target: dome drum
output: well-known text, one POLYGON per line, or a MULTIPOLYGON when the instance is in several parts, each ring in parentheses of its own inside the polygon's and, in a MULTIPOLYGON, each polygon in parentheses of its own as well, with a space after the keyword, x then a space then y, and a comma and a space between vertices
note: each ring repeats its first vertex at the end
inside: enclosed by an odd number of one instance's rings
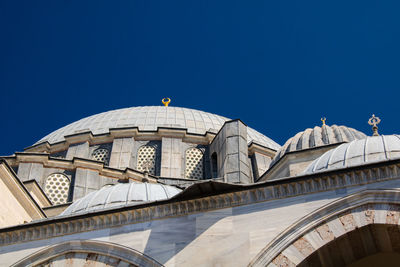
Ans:
MULTIPOLYGON (((173 107, 136 107, 106 112, 91 116, 66 126, 50 134, 25 151, 45 151, 56 157, 63 157, 70 160, 74 158, 85 158, 102 162, 107 166, 120 169, 131 168, 142 172, 146 170, 145 165, 151 164, 147 167, 150 174, 165 178, 195 178, 200 180, 205 179, 226 177, 230 173, 235 172, 248 177, 239 180, 245 183, 251 182, 256 174, 266 169, 265 162, 269 163, 276 151, 280 146, 270 139, 252 129, 239 120, 232 120, 213 114, 190 109, 173 107), (215 170, 211 174, 210 157, 210 149, 220 157, 219 162, 225 162, 224 151, 231 148, 239 147, 242 154, 249 155, 250 149, 252 155, 257 152, 261 156, 255 157, 251 161, 259 161, 260 170, 251 171, 249 159, 241 160, 244 165, 241 172, 232 169, 219 167, 219 173, 215 170), (186 150, 193 147, 202 147, 203 151, 201 159, 195 159, 195 152, 190 158, 186 154, 186 150), (221 140, 222 146, 214 147, 215 140, 221 140), (232 138, 226 138, 228 132, 233 133, 232 138), (140 147, 148 145, 143 151, 139 151, 140 147), (192 164, 196 161, 196 166, 192 164)), ((228 166, 233 166, 232 161, 228 166)))
POLYGON ((325 124, 321 127, 317 126, 313 128, 309 128, 303 131, 298 133, 287 141, 278 151, 266 173, 260 178, 261 181, 270 180, 286 177, 300 175, 310 163, 324 153, 334 147, 336 147, 343 143, 349 142, 355 140, 366 138, 365 134, 354 129, 344 126, 331 125, 331 127, 325 124))

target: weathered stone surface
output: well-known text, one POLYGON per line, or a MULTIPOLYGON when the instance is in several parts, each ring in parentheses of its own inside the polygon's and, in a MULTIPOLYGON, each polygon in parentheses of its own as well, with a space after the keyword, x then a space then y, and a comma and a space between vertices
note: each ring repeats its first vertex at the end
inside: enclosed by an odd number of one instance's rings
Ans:
POLYGON ((276 266, 287 267, 293 267, 297 266, 286 257, 285 256, 280 254, 280 255, 277 256, 273 261, 273 262, 276 266))
POLYGON ((328 241, 328 242, 334 239, 334 235, 327 224, 325 224, 320 226, 316 229, 319 234, 323 240, 328 241))
POLYGON ((294 242, 293 245, 306 257, 315 251, 315 250, 311 244, 303 237, 294 242))
POLYGON ((352 214, 348 212, 348 213, 345 214, 339 217, 340 220, 343 225, 346 232, 354 230, 357 226, 352 214))

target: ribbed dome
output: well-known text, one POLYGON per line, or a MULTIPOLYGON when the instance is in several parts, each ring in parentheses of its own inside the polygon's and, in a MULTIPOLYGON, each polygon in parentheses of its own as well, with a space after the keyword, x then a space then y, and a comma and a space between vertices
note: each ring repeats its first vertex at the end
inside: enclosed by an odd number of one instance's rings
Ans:
MULTIPOLYGON (((152 106, 144 106, 142 107, 133 107, 109 111, 81 119, 55 131, 46 136, 36 143, 37 144, 47 141, 52 144, 65 140, 64 136, 90 131, 94 134, 100 134, 109 133, 110 128, 126 128, 137 127, 141 130, 156 131, 158 127, 186 129, 189 133, 200 134, 204 134, 208 131, 216 134, 223 125, 225 121, 229 121, 230 119, 217 115, 192 109, 176 107, 152 106)), ((248 135, 247 139, 248 143, 253 142, 277 150, 281 147, 278 144, 269 138, 258 132, 248 127, 248 135)))
POLYGON ((283 157, 286 153, 296 151, 333 144, 345 142, 349 142, 354 140, 366 138, 365 134, 352 128, 347 127, 343 126, 332 125, 332 126, 325 125, 321 127, 317 126, 313 128, 314 129, 309 128, 304 131, 298 133, 293 137, 287 140, 287 141, 280 149, 271 163, 273 164, 283 157))
POLYGON ((375 136, 364 138, 366 139, 352 141, 352 142, 343 144, 333 149, 328 151, 311 163, 303 173, 307 174, 327 170, 350 167, 375 162, 400 158, 400 135, 392 135, 386 136, 382 135, 380 136, 375 136))
POLYGON ((84 197, 76 201, 67 208, 61 215, 68 215, 78 213, 90 212, 92 211, 114 207, 138 204, 154 201, 167 199, 172 197, 182 191, 175 187, 160 184, 142 183, 125 183, 123 184, 118 184, 111 186, 106 186, 97 191, 90 193, 84 197))

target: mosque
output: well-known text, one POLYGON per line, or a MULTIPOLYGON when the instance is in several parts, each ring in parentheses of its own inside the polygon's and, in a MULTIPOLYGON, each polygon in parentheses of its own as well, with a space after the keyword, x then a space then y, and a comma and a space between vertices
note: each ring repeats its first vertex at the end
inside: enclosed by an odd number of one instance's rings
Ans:
POLYGON ((22 152, 0 157, 0 266, 279 266, 397 266, 400 259, 400 135, 378 135, 379 118, 374 116, 368 121, 374 130, 368 135, 347 126, 327 125, 324 118, 319 126, 312 125, 296 134, 281 146, 265 135, 253 129, 244 122, 197 110, 171 106, 168 99, 163 99, 163 105, 134 107, 109 111, 91 116, 72 123, 49 134, 22 152))

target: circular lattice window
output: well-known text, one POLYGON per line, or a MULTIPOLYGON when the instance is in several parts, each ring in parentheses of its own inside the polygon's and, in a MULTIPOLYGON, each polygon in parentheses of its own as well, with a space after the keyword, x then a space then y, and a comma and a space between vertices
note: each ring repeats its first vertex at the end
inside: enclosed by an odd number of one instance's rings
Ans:
POLYGON ((46 194, 53 204, 54 205, 66 203, 68 199, 68 194, 70 183, 69 179, 65 175, 57 173, 55 173, 47 177, 45 184, 44 190, 46 194))
POLYGON ((106 162, 108 158, 109 151, 107 149, 99 148, 100 149, 96 149, 92 154, 92 159, 103 162, 106 162))
POLYGON ((150 146, 143 146, 138 149, 137 163, 137 169, 140 171, 145 171, 147 170, 150 174, 155 175, 155 168, 156 154, 156 150, 154 147, 150 146))
POLYGON ((203 154, 201 150, 196 148, 191 148, 186 151, 185 160, 186 165, 185 168, 185 176, 186 178, 197 179, 202 179, 203 177, 203 154))

